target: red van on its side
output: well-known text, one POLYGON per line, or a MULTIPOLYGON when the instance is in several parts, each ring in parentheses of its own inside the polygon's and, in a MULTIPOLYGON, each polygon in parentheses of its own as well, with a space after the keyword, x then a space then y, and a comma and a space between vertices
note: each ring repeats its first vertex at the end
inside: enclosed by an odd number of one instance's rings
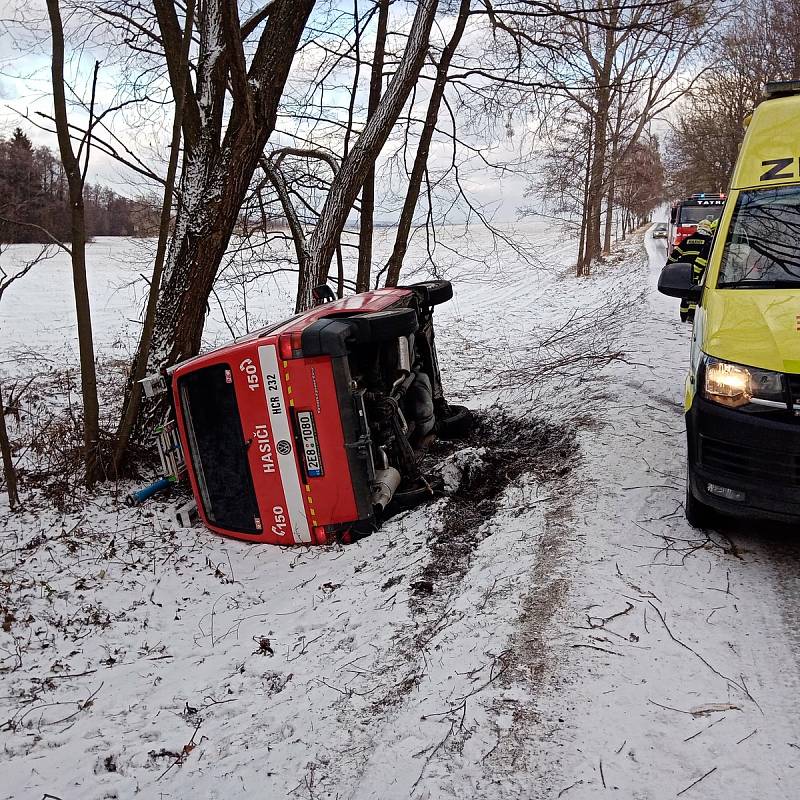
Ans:
POLYGON ((452 298, 452 287, 448 281, 433 281, 402 288, 382 289, 324 303, 304 313, 179 364, 168 371, 178 437, 201 520, 212 531, 240 539, 277 544, 321 544, 350 531, 366 533, 374 529, 394 496, 409 496, 430 490, 418 467, 418 456, 436 435, 457 437, 468 430, 471 416, 466 409, 449 405, 444 398, 434 342, 433 307, 452 298))

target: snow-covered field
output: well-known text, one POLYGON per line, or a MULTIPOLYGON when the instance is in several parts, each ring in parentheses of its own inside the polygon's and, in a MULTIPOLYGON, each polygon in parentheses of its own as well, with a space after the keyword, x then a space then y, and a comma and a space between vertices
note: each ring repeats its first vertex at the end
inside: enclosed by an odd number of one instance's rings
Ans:
MULTIPOLYGON (((0 672, 0 798, 121 798, 589 798, 610 790, 623 798, 795 798, 800 793, 798 692, 800 548, 786 533, 755 526, 701 536, 683 521, 681 386, 689 331, 677 321, 676 306, 653 291, 663 245, 637 237, 589 280, 566 274, 574 246, 540 224, 526 230, 536 269, 502 247, 483 267, 451 256, 449 267, 459 277, 455 301, 436 315, 440 355, 451 394, 486 412, 476 439, 442 455, 456 494, 392 519, 376 534, 352 546, 289 550, 224 540, 199 529, 173 530, 164 504, 131 511, 100 493, 68 511, 2 512, 0 672)), ((2 302, 3 361, 18 347, 69 348, 71 321, 66 267, 50 261, 38 281, 24 280, 2 302)), ((99 352, 128 351, 136 330, 134 281, 141 270, 126 243, 103 239, 92 246, 92 284, 99 352)), ((292 302, 291 282, 282 274, 248 290, 253 323, 286 313, 292 302)), ((209 342, 226 335, 225 322, 212 306, 209 342)), ((484 241, 467 251, 478 262, 493 249, 484 241)))

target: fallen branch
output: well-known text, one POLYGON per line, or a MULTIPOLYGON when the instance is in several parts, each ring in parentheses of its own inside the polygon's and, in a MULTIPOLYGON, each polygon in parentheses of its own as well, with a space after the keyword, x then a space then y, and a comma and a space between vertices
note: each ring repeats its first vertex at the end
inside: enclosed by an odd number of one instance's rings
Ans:
POLYGON ((751 733, 736 742, 737 745, 740 744, 756 734, 758 729, 754 729, 751 733))
POLYGON ((710 770, 681 791, 678 792, 676 796, 680 796, 698 784, 707 777, 715 771, 716 771, 717 767, 715 766, 710 770))
POLYGON ((617 656, 622 656, 623 654, 590 644, 580 643, 571 644, 573 648, 580 648, 580 647, 593 649, 602 652, 610 654, 617 656))
POLYGON ((600 617, 589 615, 587 613, 587 622, 591 628, 602 628, 609 622, 614 619, 628 614, 634 607, 633 603, 627 602, 624 610, 613 614, 608 617, 600 617))
POLYGON ((197 724, 188 743, 184 745, 177 757, 157 779, 159 782, 173 767, 182 765, 185 759, 196 747, 195 737, 202 723, 201 719, 197 724))
MULTIPOLYGON (((455 721, 451 721, 450 728, 446 735, 438 742, 428 754, 424 762, 419 775, 412 785, 409 793, 412 794, 420 782, 429 763, 452 734, 455 726, 455 721)), ((415 757, 420 755, 425 751, 421 751, 415 757)))
POLYGON ((743 682, 738 682, 720 672, 715 668, 701 655, 686 643, 674 636, 667 623, 664 615, 652 601, 648 601, 650 606, 655 610, 662 622, 670 638, 676 643, 693 654, 714 673, 741 691, 757 706, 759 705, 752 696, 743 682))

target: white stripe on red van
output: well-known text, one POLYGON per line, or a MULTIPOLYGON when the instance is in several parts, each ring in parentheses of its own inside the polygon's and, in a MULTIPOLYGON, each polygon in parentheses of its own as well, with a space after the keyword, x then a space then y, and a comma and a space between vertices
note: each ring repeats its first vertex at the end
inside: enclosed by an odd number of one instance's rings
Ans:
POLYGON ((288 515, 295 543, 311 543, 311 534, 305 509, 297 462, 294 454, 295 442, 286 406, 277 352, 274 345, 265 345, 258 348, 259 358, 267 405, 267 409, 280 476, 286 502, 288 515))

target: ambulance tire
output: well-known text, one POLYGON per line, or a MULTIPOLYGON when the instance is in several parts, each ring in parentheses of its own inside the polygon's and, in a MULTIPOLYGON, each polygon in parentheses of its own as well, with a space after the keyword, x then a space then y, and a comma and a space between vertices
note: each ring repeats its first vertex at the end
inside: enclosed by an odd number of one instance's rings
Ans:
POLYGON ((453 295, 453 291, 451 282, 446 280, 435 280, 431 281, 419 282, 409 286, 408 288, 423 291, 426 304, 430 306, 434 306, 445 303, 452 299, 453 295))
POLYGON ((380 343, 411 335, 418 330, 419 325, 416 311, 411 308, 397 308, 383 311, 360 314, 340 319, 349 325, 351 340, 358 344, 380 343))
POLYGON ((700 529, 710 528, 714 523, 716 515, 714 510, 695 497, 691 489, 690 473, 691 467, 687 465, 687 474, 685 500, 685 515, 687 520, 692 527, 700 529))

